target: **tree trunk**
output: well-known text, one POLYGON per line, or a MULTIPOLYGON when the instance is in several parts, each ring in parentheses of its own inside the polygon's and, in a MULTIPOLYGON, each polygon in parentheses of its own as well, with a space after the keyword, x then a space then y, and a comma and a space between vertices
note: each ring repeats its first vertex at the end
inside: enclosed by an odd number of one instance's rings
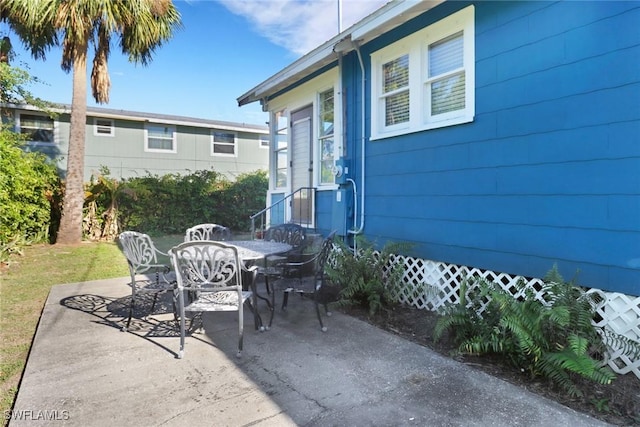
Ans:
POLYGON ((87 85, 87 76, 86 47, 77 51, 82 52, 74 58, 73 69, 73 90, 70 125, 69 148, 67 158, 67 166, 65 191, 63 201, 62 215, 56 243, 61 244, 79 244, 82 240, 82 230, 84 195, 84 167, 87 101, 86 97, 87 85))

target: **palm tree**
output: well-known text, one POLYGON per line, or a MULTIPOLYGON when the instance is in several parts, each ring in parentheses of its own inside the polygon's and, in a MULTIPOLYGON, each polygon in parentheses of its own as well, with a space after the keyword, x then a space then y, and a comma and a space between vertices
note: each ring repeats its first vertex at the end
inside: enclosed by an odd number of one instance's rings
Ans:
POLYGON ((4 36, 0 42, 0 63, 4 63, 9 64, 10 56, 12 49, 10 39, 8 36, 4 36))
POLYGON ((73 71, 73 87, 69 142, 63 209, 57 240, 58 244, 75 244, 81 242, 84 195, 83 183, 86 111, 87 69, 87 55, 90 44, 95 48, 91 78, 92 94, 97 103, 109 103, 110 80, 107 67, 112 38, 118 38, 122 53, 129 56, 129 60, 146 66, 151 61, 153 52, 172 37, 173 31, 181 27, 180 15, 171 0, 0 0, 0 17, 8 22, 35 59, 45 59, 45 53, 52 46, 62 46, 62 69, 67 72, 73 71))

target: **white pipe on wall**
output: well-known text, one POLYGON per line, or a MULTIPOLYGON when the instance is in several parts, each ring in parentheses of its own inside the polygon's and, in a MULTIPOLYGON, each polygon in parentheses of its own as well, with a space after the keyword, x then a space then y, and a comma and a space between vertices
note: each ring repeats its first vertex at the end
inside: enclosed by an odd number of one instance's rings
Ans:
MULTIPOLYGON (((356 183, 353 179, 349 178, 346 180, 351 183, 352 187, 353 194, 354 200, 354 211, 353 226, 353 230, 356 230, 357 224, 357 218, 356 213, 358 210, 358 204, 357 199, 358 195, 356 183)), ((355 241, 354 243, 354 248, 355 246, 355 241)))

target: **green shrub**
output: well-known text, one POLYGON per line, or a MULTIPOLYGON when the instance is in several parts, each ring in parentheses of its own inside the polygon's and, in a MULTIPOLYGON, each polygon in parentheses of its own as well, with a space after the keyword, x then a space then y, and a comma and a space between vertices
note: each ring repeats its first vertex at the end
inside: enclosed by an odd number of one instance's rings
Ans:
POLYGON ((162 176, 149 175, 142 177, 131 178, 123 182, 121 188, 128 190, 119 192, 118 216, 120 229, 130 229, 152 234, 181 234, 189 227, 201 223, 216 223, 224 225, 234 230, 248 230, 250 225, 249 215, 264 208, 268 185, 266 172, 261 171, 240 175, 233 183, 216 172, 202 170, 188 175, 170 174, 162 176))
POLYGON ((241 174, 232 184, 228 185, 222 192, 220 196, 220 205, 218 209, 221 210, 222 224, 235 230, 244 231, 250 231, 250 216, 255 213, 263 209, 266 205, 266 195, 268 187, 268 182, 267 173, 263 171, 259 171, 251 174, 241 174))
POLYGON ((461 298, 462 304, 450 304, 441 312, 442 316, 434 329, 434 340, 440 339, 446 330, 452 333, 459 352, 472 355, 495 354, 534 377, 540 376, 551 380, 571 395, 581 395, 580 391, 574 384, 575 375, 606 385, 615 379, 615 374, 601 361, 606 349, 602 334, 591 324, 595 314, 592 297, 575 284, 565 282, 554 267, 544 279, 545 285, 540 293, 546 301, 540 301, 533 290, 520 281, 517 286, 518 299, 500 287, 481 278, 470 278, 462 289, 468 299, 461 298))
POLYGON ((183 233, 189 226, 201 222, 216 222, 213 214, 215 210, 211 195, 223 185, 217 173, 212 171, 198 171, 189 175, 169 174, 161 176, 149 175, 142 177, 131 178, 125 181, 125 185, 131 190, 131 194, 123 196, 120 205, 120 216, 123 228, 136 230, 153 234, 161 233, 168 234, 183 233))
POLYGON ((20 135, 3 128, 0 132, 0 261, 6 261, 11 253, 19 251, 21 246, 28 243, 47 241, 49 237, 49 226, 52 215, 52 201, 56 198, 60 188, 56 169, 43 154, 23 151, 21 147, 24 142, 20 135))
POLYGON ((394 262, 394 256, 410 249, 410 244, 388 242, 379 252, 375 249, 374 245, 363 238, 357 237, 357 244, 358 250, 356 255, 343 243, 338 243, 339 249, 332 254, 327 269, 327 274, 332 284, 338 287, 339 291, 337 304, 344 306, 358 306, 367 309, 370 315, 374 315, 380 309, 393 303, 390 296, 394 288, 402 285, 403 268, 394 262))

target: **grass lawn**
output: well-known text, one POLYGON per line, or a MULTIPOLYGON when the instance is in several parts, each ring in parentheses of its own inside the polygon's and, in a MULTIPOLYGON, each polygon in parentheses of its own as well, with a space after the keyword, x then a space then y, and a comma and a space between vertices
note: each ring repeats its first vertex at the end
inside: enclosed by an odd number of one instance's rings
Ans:
MULTIPOLYGON (((37 245, 25 248, 22 256, 12 257, 10 267, 3 266, 0 272, 0 415, 12 407, 44 304, 53 285, 128 276, 128 270, 125 258, 115 243, 86 243, 75 246, 37 245)), ((164 252, 182 241, 182 236, 153 237, 157 247, 164 252)), ((165 258, 162 262, 169 262, 165 258)))

